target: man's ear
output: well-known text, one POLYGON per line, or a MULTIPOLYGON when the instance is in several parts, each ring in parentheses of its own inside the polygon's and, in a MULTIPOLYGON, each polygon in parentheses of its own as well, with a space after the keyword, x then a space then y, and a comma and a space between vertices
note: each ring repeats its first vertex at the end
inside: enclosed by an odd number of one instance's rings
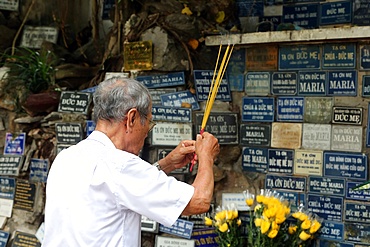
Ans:
POLYGON ((137 117, 137 109, 135 108, 133 108, 129 110, 127 114, 127 125, 131 127, 133 126, 135 121, 137 117))

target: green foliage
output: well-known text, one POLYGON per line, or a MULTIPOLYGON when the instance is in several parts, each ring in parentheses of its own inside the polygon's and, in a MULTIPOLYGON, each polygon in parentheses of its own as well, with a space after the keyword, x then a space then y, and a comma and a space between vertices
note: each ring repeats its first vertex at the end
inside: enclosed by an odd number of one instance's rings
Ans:
POLYGON ((39 93, 46 90, 51 86, 54 85, 55 68, 54 67, 56 60, 54 54, 49 51, 36 51, 26 48, 20 48, 16 50, 14 55, 7 54, 7 50, 1 57, 1 66, 5 66, 9 68, 9 71, 5 79, 5 86, 4 90, 7 91, 16 89, 20 86, 24 86, 30 93, 39 93))

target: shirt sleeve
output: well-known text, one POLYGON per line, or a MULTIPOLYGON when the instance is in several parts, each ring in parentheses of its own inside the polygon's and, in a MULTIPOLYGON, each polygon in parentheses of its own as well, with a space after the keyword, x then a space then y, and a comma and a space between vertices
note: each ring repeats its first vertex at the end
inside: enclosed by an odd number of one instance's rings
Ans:
POLYGON ((166 226, 173 225, 189 202, 194 193, 194 187, 186 183, 176 180, 174 177, 168 176, 162 171, 158 171, 158 169, 136 156, 129 154, 125 159, 121 159, 120 163, 116 163, 116 172, 117 176, 115 179, 116 188, 115 192, 118 206, 123 210, 128 209, 145 216, 166 226), (122 160, 124 160, 124 164, 122 166, 122 160))

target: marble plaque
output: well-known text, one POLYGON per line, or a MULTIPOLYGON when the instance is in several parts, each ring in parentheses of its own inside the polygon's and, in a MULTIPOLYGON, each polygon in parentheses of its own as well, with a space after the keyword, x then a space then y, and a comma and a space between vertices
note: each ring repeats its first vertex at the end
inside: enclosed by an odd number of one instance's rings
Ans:
POLYGON ((323 170, 323 151, 313 150, 296 150, 295 152, 294 173, 294 174, 299 175, 313 175, 322 176, 323 170))
POLYGON ((307 149, 330 150, 331 144, 331 125, 329 124, 318 124, 304 123, 303 126, 302 143, 302 147, 306 149, 307 149))
POLYGON ((361 152, 362 150, 362 135, 363 131, 362 126, 339 125, 333 125, 332 128, 332 133, 331 150, 340 151, 357 152, 361 152))
POLYGON ((300 123, 287 123, 273 122, 272 125, 271 146, 272 147, 276 148, 280 148, 297 149, 301 147, 302 128, 302 124, 300 123))
POLYGON ((330 123, 332 118, 332 115, 333 99, 328 97, 307 97, 305 98, 304 117, 304 122, 311 123, 330 123))

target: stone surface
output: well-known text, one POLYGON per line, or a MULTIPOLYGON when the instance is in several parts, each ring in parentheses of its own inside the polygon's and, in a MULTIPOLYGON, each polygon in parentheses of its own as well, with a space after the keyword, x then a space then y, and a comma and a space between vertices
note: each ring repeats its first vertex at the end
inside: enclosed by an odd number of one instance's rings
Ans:
POLYGON ((4 51, 11 46, 14 38, 15 33, 16 35, 16 30, 10 28, 4 25, 0 25, 0 52, 2 52, 4 51))
POLYGON ((53 92, 48 92, 36 94, 32 94, 28 96, 24 103, 23 102, 22 107, 31 117, 36 116, 42 114, 47 114, 58 109, 59 101, 60 97, 60 93, 55 91, 53 92))
POLYGON ((141 40, 151 40, 152 42, 154 51, 153 52, 154 56, 153 57, 153 70, 164 71, 179 71, 188 69, 188 65, 187 58, 182 49, 176 43, 176 42, 166 31, 159 27, 154 27, 144 32, 141 36, 141 40))

